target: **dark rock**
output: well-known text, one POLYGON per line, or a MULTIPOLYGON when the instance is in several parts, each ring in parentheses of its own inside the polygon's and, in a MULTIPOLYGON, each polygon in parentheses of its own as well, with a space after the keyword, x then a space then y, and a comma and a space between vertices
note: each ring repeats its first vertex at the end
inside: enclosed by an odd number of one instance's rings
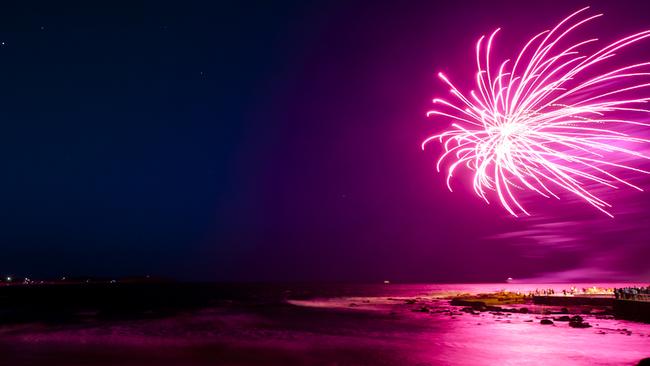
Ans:
POLYGON ((472 301, 455 298, 451 300, 450 304, 453 306, 468 306, 474 308, 481 308, 485 307, 485 303, 480 301, 472 301))
POLYGON ((466 307, 460 310, 463 312, 468 313, 474 315, 478 315, 479 313, 475 311, 474 310, 474 309, 470 307, 466 307))
POLYGON ((645 358, 639 361, 637 365, 638 366, 650 366, 650 356, 649 358, 645 358))
POLYGON ((533 320, 531 319, 527 319, 529 320, 524 320, 524 322, 533 322, 533 320))
POLYGON ((591 326, 589 323, 585 322, 570 321, 569 324, 570 327, 575 328, 590 328, 591 326))
POLYGON ((409 299, 405 301, 405 303, 411 305, 416 303, 416 300, 414 299, 409 299))
POLYGON ((569 319, 573 322, 583 322, 584 319, 581 316, 577 315, 572 317, 569 319))
POLYGON ((485 306, 485 309, 489 311, 498 312, 504 311, 504 309, 500 307, 496 306, 485 306))
POLYGON ((481 303, 480 303, 473 306, 472 307, 477 311, 482 311, 480 312, 487 311, 487 307, 481 303))
POLYGON ((350 302, 349 307, 358 307, 359 305, 355 303, 351 303, 350 302))
POLYGON ((552 325, 554 324, 552 320, 548 319, 542 319, 540 322, 540 324, 548 325, 552 325))
POLYGON ((524 308, 520 308, 519 311, 521 313, 525 314, 529 313, 529 309, 525 307, 524 308))
POLYGON ((555 317, 554 320, 558 321, 567 322, 571 321, 571 319, 570 317, 565 315, 566 316, 555 317))
POLYGON ((561 307, 561 312, 565 314, 568 314, 569 312, 568 308, 564 307, 562 309, 561 307))
POLYGON ((415 312, 430 312, 430 309, 426 306, 421 306, 420 308, 414 309, 412 310, 415 312))
POLYGON ((583 314, 587 314, 585 315, 591 314, 592 310, 589 308, 585 308, 587 309, 584 309, 580 312, 583 314))

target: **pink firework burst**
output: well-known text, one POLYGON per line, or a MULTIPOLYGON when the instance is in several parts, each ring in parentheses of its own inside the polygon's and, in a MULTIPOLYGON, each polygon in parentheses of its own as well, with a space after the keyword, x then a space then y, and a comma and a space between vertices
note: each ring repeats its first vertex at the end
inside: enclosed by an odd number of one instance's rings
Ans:
POLYGON ((594 38, 567 44, 566 40, 581 26, 602 15, 585 16, 586 7, 573 13, 552 29, 540 33, 528 41, 513 62, 509 59, 497 63, 489 56, 498 28, 489 37, 481 36, 476 45, 476 59, 478 70, 475 76, 478 93, 474 91, 464 95, 442 72, 437 75, 450 89, 454 102, 436 98, 432 101, 439 107, 427 114, 445 117, 452 122, 449 128, 424 140, 422 147, 435 140, 442 144, 444 151, 437 163, 437 171, 444 162, 447 167, 447 186, 451 190, 450 180, 459 167, 473 172, 473 189, 477 195, 489 203, 487 192, 494 191, 501 205, 512 215, 530 215, 521 203, 521 192, 530 191, 548 198, 558 198, 560 190, 569 192, 608 215, 611 205, 596 194, 601 186, 613 189, 625 186, 643 190, 623 177, 630 172, 650 174, 633 164, 650 158, 641 152, 644 143, 650 142, 642 136, 649 124, 644 123, 650 110, 643 108, 650 98, 650 61, 614 66, 615 53, 650 36, 650 30, 628 36, 588 54, 582 51, 598 41, 594 38))

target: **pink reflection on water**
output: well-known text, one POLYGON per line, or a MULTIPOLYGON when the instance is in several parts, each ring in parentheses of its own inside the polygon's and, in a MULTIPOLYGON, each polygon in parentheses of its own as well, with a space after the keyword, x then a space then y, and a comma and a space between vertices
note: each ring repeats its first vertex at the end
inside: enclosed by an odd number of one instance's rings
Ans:
MULTIPOLYGON (((179 365, 196 366, 220 364, 239 365, 316 365, 348 364, 353 365, 456 365, 481 364, 518 365, 632 365, 650 354, 650 325, 593 315, 582 315, 594 328, 573 329, 565 322, 556 321, 554 325, 541 325, 539 310, 557 310, 557 307, 529 306, 532 314, 483 312, 475 315, 460 312, 461 307, 453 307, 441 297, 459 293, 481 293, 506 289, 510 291, 526 291, 538 288, 552 288, 557 291, 572 286, 567 284, 521 284, 418 285, 360 286, 344 293, 351 295, 292 300, 274 304, 244 304, 231 303, 161 319, 69 325, 44 325, 32 324, 0 327, 0 360, 2 364, 21 365, 71 365, 70 360, 83 360, 80 364, 103 365, 179 365), (423 304, 431 308, 428 312, 415 311, 423 304), (414 305, 404 300, 414 300, 414 305)), ((577 287, 621 287, 629 284, 591 284, 572 284, 577 287)), ((569 309, 574 313, 581 309, 569 309)))
MULTIPOLYGON (((554 325, 541 325, 540 320, 546 316, 539 314, 502 313, 496 315, 488 312, 472 315, 459 313, 460 307, 451 307, 441 300, 426 301, 432 296, 436 298, 461 293, 475 294, 502 290, 526 292, 536 289, 553 289, 557 292, 571 287, 586 288, 592 287, 609 288, 632 286, 620 283, 534 284, 480 284, 423 286, 418 287, 402 286, 398 292, 402 297, 359 297, 320 299, 313 301, 293 302, 297 305, 324 308, 341 309, 347 307, 349 312, 372 308, 376 311, 397 311, 405 320, 428 324, 431 328, 405 335, 390 332, 385 336, 399 338, 407 336, 407 343, 399 345, 413 363, 428 365, 473 365, 488 364, 513 365, 633 365, 643 358, 650 356, 650 325, 594 315, 580 315, 594 327, 586 329, 571 328, 567 322, 555 321, 554 325), (431 306, 431 313, 422 313, 403 307, 404 302, 415 297, 420 300, 414 305, 417 310, 422 302, 431 306), (363 305, 350 308, 350 303, 363 305), (436 309, 451 310, 452 314, 448 312, 436 309)), ((526 305, 533 313, 542 310, 559 311, 561 307, 526 305)), ((585 308, 570 308, 574 315, 585 308)), ((522 307, 525 305, 513 305, 505 307, 522 307)))
POLYGON ((587 329, 575 329, 558 322, 553 325, 541 325, 535 317, 532 323, 524 322, 532 317, 517 314, 506 320, 494 319, 482 319, 476 323, 465 319, 447 320, 447 326, 434 343, 435 347, 429 356, 433 364, 441 363, 453 365, 484 364, 489 360, 505 365, 632 365, 648 355, 650 348, 650 326, 646 324, 639 324, 623 321, 585 318, 595 327, 587 329), (629 329, 633 335, 616 329, 629 329))

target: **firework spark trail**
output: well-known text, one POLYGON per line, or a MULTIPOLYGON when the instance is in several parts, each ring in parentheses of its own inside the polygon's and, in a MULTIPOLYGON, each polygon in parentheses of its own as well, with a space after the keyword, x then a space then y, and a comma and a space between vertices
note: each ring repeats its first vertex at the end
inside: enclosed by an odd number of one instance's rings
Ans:
POLYGON ((527 42, 513 63, 508 58, 495 69, 490 55, 494 39, 500 29, 495 30, 488 38, 481 36, 476 45, 476 82, 478 93, 471 91, 467 97, 442 72, 437 75, 450 89, 457 103, 436 98, 432 102, 441 107, 426 114, 445 117, 453 121, 450 128, 425 140, 422 147, 437 139, 445 149, 435 166, 439 173, 443 162, 448 163, 446 185, 451 190, 450 180, 458 167, 464 166, 473 172, 473 191, 489 204, 487 191, 495 191, 502 206, 512 215, 530 215, 517 198, 517 193, 528 190, 548 198, 558 198, 557 189, 568 191, 609 216, 610 204, 595 195, 590 187, 594 184, 616 189, 623 185, 642 191, 639 187, 622 178, 620 173, 625 171, 650 174, 646 171, 616 160, 621 158, 641 160, 650 158, 639 152, 639 146, 650 141, 631 132, 632 127, 649 127, 639 116, 650 111, 642 106, 650 99, 650 61, 618 67, 603 73, 597 71, 621 49, 650 37, 650 30, 637 33, 614 42, 588 55, 583 55, 579 50, 596 42, 596 38, 561 47, 562 42, 579 27, 603 15, 584 16, 588 6, 570 15, 552 29, 540 33, 527 42), (638 96, 640 91, 649 96, 638 96))

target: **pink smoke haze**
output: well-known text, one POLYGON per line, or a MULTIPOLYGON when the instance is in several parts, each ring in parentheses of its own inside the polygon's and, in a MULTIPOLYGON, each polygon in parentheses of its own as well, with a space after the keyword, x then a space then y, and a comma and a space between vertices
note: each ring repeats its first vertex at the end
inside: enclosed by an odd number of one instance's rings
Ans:
POLYGON ((643 166, 649 158, 647 154, 648 109, 645 105, 650 98, 650 61, 621 62, 619 54, 650 37, 648 30, 623 37, 604 46, 598 46, 598 38, 580 38, 580 29, 603 14, 589 15, 587 7, 572 13, 553 28, 539 33, 530 39, 514 58, 501 61, 494 57, 498 28, 489 35, 480 37, 476 45, 476 89, 464 94, 443 72, 437 75, 449 88, 453 101, 437 98, 432 101, 439 107, 429 112, 428 116, 439 116, 443 122, 451 122, 450 127, 426 139, 422 147, 437 139, 445 149, 436 165, 438 172, 445 163, 447 171, 447 187, 452 191, 451 178, 466 169, 472 172, 472 190, 488 203, 495 198, 512 216, 531 215, 523 200, 529 201, 531 193, 554 199, 575 197, 612 218, 612 192, 627 188, 642 191, 636 176, 650 173, 643 166))

